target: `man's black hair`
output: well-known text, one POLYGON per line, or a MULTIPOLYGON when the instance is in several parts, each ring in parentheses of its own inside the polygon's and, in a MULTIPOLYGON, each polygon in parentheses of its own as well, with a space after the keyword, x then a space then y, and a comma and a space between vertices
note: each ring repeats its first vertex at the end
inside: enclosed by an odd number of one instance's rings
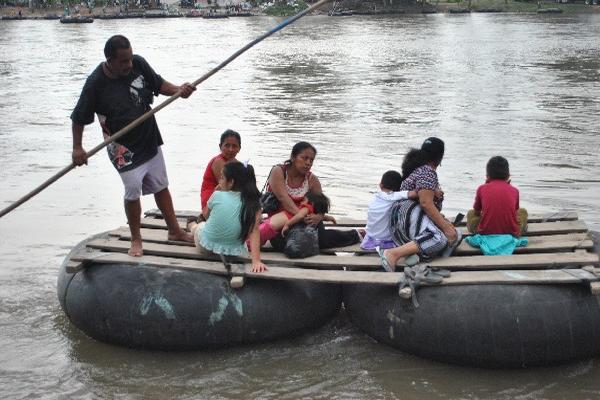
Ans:
POLYGON ((382 188, 396 192, 400 190, 400 187, 402 183, 403 179, 399 172, 393 170, 389 170, 383 174, 381 180, 381 184, 382 188))
POLYGON ((114 35, 108 39, 105 45, 104 50, 104 54, 107 60, 116 56, 118 49, 129 49, 131 46, 130 42, 125 36, 121 35, 114 35))
POLYGON ((506 180, 510 177, 509 163, 504 157, 500 156, 493 156, 488 162, 486 168, 486 172, 489 179, 493 180, 495 179, 506 180))

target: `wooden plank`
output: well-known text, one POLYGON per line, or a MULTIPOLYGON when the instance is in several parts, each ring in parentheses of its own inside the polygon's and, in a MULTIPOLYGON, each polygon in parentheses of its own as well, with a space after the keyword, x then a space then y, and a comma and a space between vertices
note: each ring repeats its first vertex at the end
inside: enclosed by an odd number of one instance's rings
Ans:
MULTIPOLYGON (((159 243, 172 245, 194 247, 194 243, 179 241, 168 240, 168 234, 167 230, 142 228, 140 229, 142 237, 145 242, 159 243)), ((124 226, 108 232, 110 236, 118 237, 122 240, 131 240, 131 234, 129 228, 126 226, 124 226)))
POLYGON ((79 271, 84 269, 84 262, 77 261, 73 261, 72 259, 66 263, 65 268, 67 273, 75 273, 79 271))
MULTIPOLYGON (((464 269, 469 270, 504 269, 508 268, 521 269, 555 268, 572 267, 583 265, 597 265, 599 261, 598 255, 582 251, 566 253, 527 254, 503 256, 474 256, 439 258, 432 261, 428 265, 456 270, 464 269)), ((319 255, 302 259, 289 259, 281 253, 263 253, 261 258, 266 263, 297 266, 322 269, 377 269, 381 268, 377 257, 338 256, 324 255, 319 255)), ((217 256, 203 256, 193 247, 168 245, 157 243, 144 242, 144 253, 150 255, 198 259, 217 259, 217 256)), ((115 238, 101 238, 89 241, 86 245, 90 248, 119 252, 126 252, 129 248, 129 242, 119 240, 115 238)), ((248 258, 240 258, 239 261, 248 261, 248 258)))
MULTIPOLYGON (((522 254, 546 252, 554 252, 573 251, 576 249, 586 249, 591 250, 593 247, 593 242, 587 233, 573 233, 569 234, 547 235, 529 237, 529 246, 517 248, 515 254, 522 254)), ((148 242, 168 244, 194 247, 193 243, 177 241, 169 241, 167 238, 167 232, 163 230, 142 228, 141 231, 143 239, 148 242)), ((321 250, 321 254, 334 254, 337 252, 344 252, 361 254, 376 255, 374 250, 365 250, 361 249, 359 244, 350 246, 321 250)), ((456 251, 454 255, 458 256, 469 255, 477 255, 481 253, 480 249, 471 246, 463 241, 456 251)), ((110 232, 111 236, 119 237, 123 240, 130 240, 131 235, 128 227, 124 226, 110 232)), ((262 251, 274 251, 269 245, 263 247, 262 251)))
MULTIPOLYGON (((528 233, 524 236, 534 236, 558 234, 576 233, 587 232, 588 229, 586 224, 583 221, 578 220, 574 221, 568 221, 548 222, 532 223, 528 225, 528 233)), ((141 224, 142 228, 159 229, 166 229, 166 225, 163 219, 141 218, 141 224)), ((464 236, 468 234, 465 227, 459 227, 464 236)), ((186 225, 185 221, 180 221, 180 226, 185 229, 186 225)))
MULTIPOLYGON (((593 242, 589 237, 589 233, 571 233, 569 234, 547 235, 527 237, 529 241, 528 246, 515 249, 515 254, 520 254, 540 252, 550 252, 573 251, 576 249, 593 249, 593 242)), ((333 254, 337 252, 347 252, 361 254, 375 255, 375 250, 364 250, 360 248, 360 243, 355 245, 322 250, 322 254, 333 254)), ((467 242, 463 241, 453 254, 457 256, 482 254, 480 249, 472 247, 467 242)))
MULTIPOLYGON (((589 282, 594 282, 599 279, 594 273, 581 269, 567 271, 561 270, 536 270, 516 271, 516 270, 453 272, 449 278, 445 278, 440 285, 504 284, 559 284, 589 282)), ((299 268, 290 268, 270 266, 268 271, 261 273, 254 273, 250 271, 251 266, 246 264, 235 264, 235 274, 253 278, 344 284, 374 284, 392 286, 396 286, 403 273, 394 273, 355 271, 307 270, 299 268)), ((227 275, 227 271, 222 264, 216 262, 170 258, 145 255, 138 258, 119 253, 106 253, 100 252, 94 253, 84 252, 79 255, 73 255, 72 260, 84 261, 88 263, 116 263, 137 266, 152 266, 166 268, 174 268, 212 273, 222 275, 227 275)))
MULTIPOLYGON (((536 213, 529 215, 528 220, 529 223, 565 221, 578 220, 578 215, 576 212, 562 211, 551 213, 536 213)), ((366 226, 366 220, 347 218, 338 218, 338 226, 366 226)), ((199 215, 199 211, 181 210, 176 212, 176 216, 181 219, 185 220, 191 216, 195 217, 199 215)), ((152 209, 145 212, 143 216, 150 218, 163 218, 159 209, 152 209)), ((467 223, 464 220, 460 225, 463 226, 467 223)), ((462 213, 466 215, 466 211, 462 213)), ((453 217, 449 219, 453 221, 453 217)))
POLYGON ((568 221, 546 222, 534 223, 528 224, 528 229, 525 236, 534 236, 556 234, 576 233, 581 232, 587 232, 588 228, 584 221, 577 220, 573 221, 568 221))
MULTIPOLYGON (((142 218, 141 221, 141 227, 143 228, 156 229, 161 229, 166 230, 167 228, 165 221, 163 219, 147 218, 142 218)), ((186 229, 187 227, 186 221, 182 220, 178 220, 179 224, 182 229, 186 229)))

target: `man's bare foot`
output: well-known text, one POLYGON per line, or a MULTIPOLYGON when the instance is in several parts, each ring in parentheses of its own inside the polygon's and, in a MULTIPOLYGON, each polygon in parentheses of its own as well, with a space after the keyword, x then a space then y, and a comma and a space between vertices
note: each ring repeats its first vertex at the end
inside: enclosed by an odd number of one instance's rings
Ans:
POLYGON ((137 240, 131 242, 131 246, 128 252, 129 255, 133 257, 141 257, 143 254, 142 242, 137 240))
POLYGON ((175 241, 182 241, 189 242, 193 243, 194 241, 193 235, 191 233, 180 230, 178 233, 174 234, 168 234, 168 240, 175 241))

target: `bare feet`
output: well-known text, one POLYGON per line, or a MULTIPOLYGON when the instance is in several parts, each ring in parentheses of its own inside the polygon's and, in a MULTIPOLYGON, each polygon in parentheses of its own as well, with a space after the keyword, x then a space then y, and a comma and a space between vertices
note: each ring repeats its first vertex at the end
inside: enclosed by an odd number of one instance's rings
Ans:
POLYGON ((194 239, 192 234, 183 230, 181 230, 177 233, 173 234, 169 233, 168 236, 168 240, 175 241, 182 241, 194 243, 194 239))
POLYGON ((131 246, 128 252, 129 255, 133 257, 140 257, 143 255, 143 251, 142 244, 141 240, 135 240, 131 242, 131 246))

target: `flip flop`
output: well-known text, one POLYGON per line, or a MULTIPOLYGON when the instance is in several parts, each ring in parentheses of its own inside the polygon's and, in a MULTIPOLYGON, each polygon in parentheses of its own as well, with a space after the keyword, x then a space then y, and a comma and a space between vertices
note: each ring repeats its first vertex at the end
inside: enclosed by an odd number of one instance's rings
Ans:
POLYGON ((387 259, 384 255, 384 250, 377 246, 375 249, 379 255, 381 264, 383 268, 386 272, 393 272, 394 270, 387 259))
POLYGON ((414 254, 405 257, 404 261, 404 265, 410 267, 411 267, 419 263, 420 260, 418 255, 414 254))
POLYGON ((189 227, 192 222, 194 223, 198 223, 198 219, 199 218, 190 216, 190 217, 187 218, 186 227, 188 231, 189 232, 190 232, 190 228, 189 227))
POLYGON ((355 230, 359 238, 359 240, 361 243, 366 235, 366 230, 363 228, 358 228, 356 229, 355 230))

